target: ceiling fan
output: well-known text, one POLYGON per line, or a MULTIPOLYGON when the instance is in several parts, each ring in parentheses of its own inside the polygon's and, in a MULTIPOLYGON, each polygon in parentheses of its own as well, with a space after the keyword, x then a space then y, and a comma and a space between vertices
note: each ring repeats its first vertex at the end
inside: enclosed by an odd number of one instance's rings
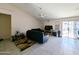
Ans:
POLYGON ((43 18, 46 16, 45 13, 44 13, 42 8, 38 8, 40 9, 40 17, 43 18))

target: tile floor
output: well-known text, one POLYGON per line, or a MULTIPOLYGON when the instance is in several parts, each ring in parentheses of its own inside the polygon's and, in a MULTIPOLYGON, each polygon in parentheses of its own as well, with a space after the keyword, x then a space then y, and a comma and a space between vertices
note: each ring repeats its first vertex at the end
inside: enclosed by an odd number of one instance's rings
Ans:
POLYGON ((16 47, 14 43, 8 40, 0 41, 0 54, 15 54, 28 55, 79 55, 79 39, 75 39, 67 38, 68 37, 64 38, 59 38, 50 36, 48 41, 47 42, 43 44, 39 44, 37 43, 27 49, 23 50, 25 51, 20 52, 20 50, 16 47))
POLYGON ((0 41, 0 55, 3 54, 18 54, 20 51, 15 45, 12 41, 6 39, 2 41, 0 41))
POLYGON ((24 54, 29 55, 79 55, 79 39, 63 38, 51 37, 53 36, 51 36, 47 42, 43 44, 36 44, 33 46, 22 52, 22 54, 23 54, 26 55, 24 54))

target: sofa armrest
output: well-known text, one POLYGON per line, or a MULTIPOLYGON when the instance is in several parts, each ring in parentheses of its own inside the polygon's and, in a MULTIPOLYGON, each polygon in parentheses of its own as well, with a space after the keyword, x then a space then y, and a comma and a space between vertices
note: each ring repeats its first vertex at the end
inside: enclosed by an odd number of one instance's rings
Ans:
POLYGON ((49 37, 49 35, 44 35, 43 38, 43 43, 47 41, 48 41, 49 37))

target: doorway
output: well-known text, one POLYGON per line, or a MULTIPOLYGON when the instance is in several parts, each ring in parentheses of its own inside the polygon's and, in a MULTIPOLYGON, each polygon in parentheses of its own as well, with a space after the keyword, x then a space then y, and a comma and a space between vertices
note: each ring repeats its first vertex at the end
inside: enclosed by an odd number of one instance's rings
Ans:
POLYGON ((1 38, 5 39, 10 38, 11 34, 11 15, 4 14, 0 13, 0 38, 1 38))

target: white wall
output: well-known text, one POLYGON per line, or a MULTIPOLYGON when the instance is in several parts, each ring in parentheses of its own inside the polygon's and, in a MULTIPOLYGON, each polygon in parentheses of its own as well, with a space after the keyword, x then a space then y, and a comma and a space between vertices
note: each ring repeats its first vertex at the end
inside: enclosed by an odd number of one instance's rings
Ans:
POLYGON ((32 16, 27 13, 26 13, 19 9, 15 7, 8 4, 0 4, 0 13, 8 14, 11 15, 11 33, 12 35, 15 34, 15 33, 18 29, 20 32, 24 32, 24 33, 28 30, 34 28, 42 28, 43 25, 42 24, 39 20, 36 19, 32 16))

